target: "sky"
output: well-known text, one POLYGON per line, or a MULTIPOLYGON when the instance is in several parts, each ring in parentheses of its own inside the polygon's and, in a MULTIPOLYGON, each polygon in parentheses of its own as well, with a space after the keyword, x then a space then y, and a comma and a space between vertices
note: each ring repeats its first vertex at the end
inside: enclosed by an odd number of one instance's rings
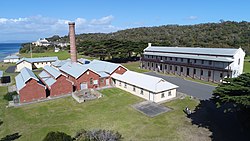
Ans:
POLYGON ((76 22, 76 33, 107 33, 130 28, 156 26, 173 24, 186 25, 213 22, 220 22, 221 19, 225 21, 250 21, 250 0, 179 0, 66 0, 0 0, 0 42, 29 41, 34 41, 40 38, 44 38, 56 35, 64 36, 68 34, 68 22, 72 21, 76 22))

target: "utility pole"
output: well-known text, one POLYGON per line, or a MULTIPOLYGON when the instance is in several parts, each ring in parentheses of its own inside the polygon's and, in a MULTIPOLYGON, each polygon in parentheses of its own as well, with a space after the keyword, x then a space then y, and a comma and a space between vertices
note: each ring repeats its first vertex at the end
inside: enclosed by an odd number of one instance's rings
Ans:
POLYGON ((30 47, 31 57, 32 59, 32 48, 30 43, 30 47))

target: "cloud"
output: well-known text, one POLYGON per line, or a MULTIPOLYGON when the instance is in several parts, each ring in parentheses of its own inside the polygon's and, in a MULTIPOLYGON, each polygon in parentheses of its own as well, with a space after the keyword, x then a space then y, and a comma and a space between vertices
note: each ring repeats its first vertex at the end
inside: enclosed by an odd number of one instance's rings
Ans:
POLYGON ((82 33, 91 33, 102 32, 104 33, 113 32, 118 30, 121 29, 111 24, 114 18, 112 15, 106 16, 99 19, 92 19, 88 20, 80 17, 73 20, 65 19, 59 19, 37 15, 38 16, 33 16, 21 18, 1 18, 0 16, 0 40, 28 40, 34 40, 38 38, 46 37, 54 35, 59 35, 63 36, 68 34, 68 22, 73 21, 76 23, 76 32, 77 34, 82 33))
POLYGON ((199 18, 196 16, 190 16, 186 18, 189 20, 195 20, 199 18))

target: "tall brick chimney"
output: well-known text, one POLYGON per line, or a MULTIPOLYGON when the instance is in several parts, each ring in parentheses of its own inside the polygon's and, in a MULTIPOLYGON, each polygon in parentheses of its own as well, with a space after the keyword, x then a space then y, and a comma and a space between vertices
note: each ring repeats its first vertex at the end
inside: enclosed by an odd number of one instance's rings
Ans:
POLYGON ((75 24, 76 23, 72 22, 67 23, 69 24, 69 31, 70 45, 70 50, 71 58, 71 62, 77 62, 77 53, 75 39, 75 24))

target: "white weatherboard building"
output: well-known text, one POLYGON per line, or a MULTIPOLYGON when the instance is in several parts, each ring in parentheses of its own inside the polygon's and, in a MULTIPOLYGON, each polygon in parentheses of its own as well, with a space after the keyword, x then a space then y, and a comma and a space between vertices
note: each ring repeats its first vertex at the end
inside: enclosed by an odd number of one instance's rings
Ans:
POLYGON ((5 63, 15 63, 20 60, 20 57, 16 55, 8 55, 10 56, 6 56, 3 61, 5 63))
POLYGON ((41 57, 39 58, 23 58, 16 63, 16 72, 20 72, 22 68, 26 67, 27 68, 31 70, 39 68, 42 68, 47 65, 52 65, 50 64, 58 60, 58 57, 41 57))
POLYGON ((176 89, 179 87, 175 85, 164 80, 164 79, 144 74, 131 71, 127 71, 123 74, 119 74, 115 73, 111 75, 113 82, 114 86, 129 92, 135 95, 150 101, 155 102, 160 102, 176 97, 176 89))
POLYGON ((142 68, 165 73, 169 73, 192 78, 206 81, 219 82, 224 78, 228 77, 233 78, 238 76, 243 73, 243 71, 245 52, 241 48, 237 49, 233 48, 209 48, 187 47, 169 47, 151 46, 150 42, 148 46, 144 51, 143 55, 141 59, 141 66, 142 68))

